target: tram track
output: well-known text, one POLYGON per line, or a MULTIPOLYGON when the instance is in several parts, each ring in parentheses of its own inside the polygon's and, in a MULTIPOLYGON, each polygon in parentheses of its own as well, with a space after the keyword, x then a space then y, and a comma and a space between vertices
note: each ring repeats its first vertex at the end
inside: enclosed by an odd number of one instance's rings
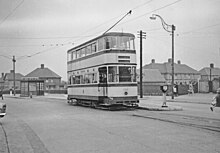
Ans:
POLYGON ((8 140, 7 134, 2 123, 0 121, 0 126, 2 130, 4 137, 2 141, 4 141, 3 144, 0 145, 4 145, 4 142, 6 144, 6 148, 5 147, 1 148, 0 149, 1 149, 5 148, 4 150, 0 150, 1 151, 2 151, 6 153, 10 153, 10 150, 8 140))
MULTIPOLYGON (((169 123, 176 124, 183 126, 186 126, 200 129, 207 130, 213 132, 219 132, 220 134, 220 120, 216 119, 204 118, 192 116, 185 115, 175 116, 176 114, 174 115, 170 118, 164 117, 164 113, 163 116, 161 114, 157 116, 144 115, 140 114, 134 114, 131 116, 145 118, 155 120, 169 123), (211 123, 215 123, 216 124, 211 124, 211 123)), ((168 114, 171 115, 173 114, 168 114)))

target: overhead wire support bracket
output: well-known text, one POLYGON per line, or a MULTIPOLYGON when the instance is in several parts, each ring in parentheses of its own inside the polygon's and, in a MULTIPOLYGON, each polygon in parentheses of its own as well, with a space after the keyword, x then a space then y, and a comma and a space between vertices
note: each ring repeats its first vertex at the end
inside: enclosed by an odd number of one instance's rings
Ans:
POLYGON ((131 14, 132 10, 131 10, 127 13, 118 21, 116 23, 103 33, 103 35, 107 33, 109 31, 114 27, 122 20, 128 15, 131 14))

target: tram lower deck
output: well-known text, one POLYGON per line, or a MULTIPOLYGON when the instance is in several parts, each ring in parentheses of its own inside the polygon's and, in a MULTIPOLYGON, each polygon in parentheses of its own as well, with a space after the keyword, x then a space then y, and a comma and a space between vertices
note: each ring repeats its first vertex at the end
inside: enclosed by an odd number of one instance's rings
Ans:
POLYGON ((138 100, 137 93, 137 84, 110 84, 106 85, 100 84, 94 84, 92 85, 83 85, 73 86, 68 88, 68 99, 69 103, 73 103, 74 102, 77 104, 92 106, 96 107, 97 106, 103 106, 108 107, 115 106, 136 107, 137 107, 138 100))

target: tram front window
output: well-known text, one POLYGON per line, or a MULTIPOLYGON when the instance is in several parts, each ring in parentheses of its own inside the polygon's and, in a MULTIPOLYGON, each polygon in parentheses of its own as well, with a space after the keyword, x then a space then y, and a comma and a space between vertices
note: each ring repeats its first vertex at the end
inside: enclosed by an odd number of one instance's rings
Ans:
POLYGON ((131 72, 131 67, 129 67, 119 66, 119 82, 131 82, 132 75, 131 72))

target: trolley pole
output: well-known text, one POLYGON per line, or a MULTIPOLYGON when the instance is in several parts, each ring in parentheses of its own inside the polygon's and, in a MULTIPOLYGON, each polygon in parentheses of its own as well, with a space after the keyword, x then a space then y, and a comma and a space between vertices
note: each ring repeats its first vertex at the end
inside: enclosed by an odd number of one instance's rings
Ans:
POLYGON ((142 45, 143 47, 142 43, 142 39, 146 39, 146 32, 142 32, 142 30, 138 32, 138 33, 140 40, 140 98, 143 98, 143 85, 142 84, 143 80, 142 82, 143 77, 143 73, 142 70, 143 72, 142 67, 142 45))
POLYGON ((15 61, 15 57, 14 55, 12 60, 13 62, 13 85, 14 93, 14 97, 16 95, 15 84, 15 65, 16 59, 15 61))

